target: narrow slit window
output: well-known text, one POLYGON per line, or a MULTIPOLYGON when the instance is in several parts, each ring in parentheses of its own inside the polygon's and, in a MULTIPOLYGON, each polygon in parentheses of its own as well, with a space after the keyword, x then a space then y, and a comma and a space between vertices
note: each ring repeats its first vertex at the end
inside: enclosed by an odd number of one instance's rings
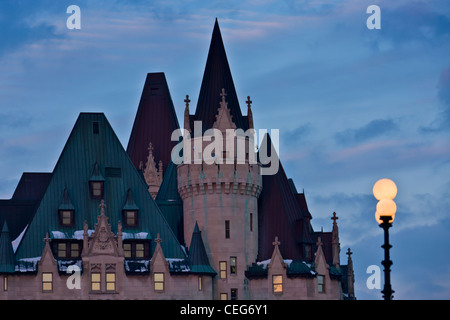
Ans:
POLYGON ((235 257, 230 257, 230 274, 236 274, 236 262, 237 258, 235 257))
POLYGON ((225 220, 225 237, 226 239, 230 239, 230 222, 229 220, 225 220))
POLYGON ((110 292, 115 292, 116 290, 116 274, 113 272, 107 272, 106 275, 106 290, 110 292))
POLYGON ((164 291, 164 273, 154 273, 154 287, 155 291, 159 291, 160 292, 164 291))
POLYGON ((282 293, 283 291, 283 276, 281 275, 273 275, 272 277, 273 293, 282 293))
POLYGON ((227 277, 227 262, 225 261, 220 261, 219 263, 220 275, 220 279, 226 279, 227 277))
POLYGON ((51 273, 46 272, 42 273, 42 291, 45 292, 52 292, 53 290, 53 274, 51 273))
POLYGON ((94 292, 100 292, 101 290, 101 274, 98 272, 95 272, 91 273, 91 291, 94 292))

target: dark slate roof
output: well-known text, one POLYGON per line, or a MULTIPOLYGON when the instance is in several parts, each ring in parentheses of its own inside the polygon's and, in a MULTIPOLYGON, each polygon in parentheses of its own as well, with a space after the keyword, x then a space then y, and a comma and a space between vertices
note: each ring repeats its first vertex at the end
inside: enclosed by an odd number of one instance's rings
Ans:
POLYGON ((199 228, 196 222, 192 236, 191 245, 189 249, 188 260, 189 265, 191 273, 204 274, 215 275, 216 273, 210 265, 209 261, 204 245, 199 228))
POLYGON ((0 200, 0 227, 6 221, 8 224, 11 239, 16 239, 30 221, 47 187, 51 177, 51 173, 36 173, 23 173, 19 182, 11 199, 7 200, 0 200))
POLYGON ((150 195, 145 184, 128 156, 103 113, 81 113, 76 122, 53 171, 51 180, 35 214, 25 233, 16 253, 16 259, 37 257, 41 255, 44 245, 43 239, 47 232, 56 231, 69 235, 73 235, 75 231, 83 230, 84 221, 87 221, 89 228, 93 228, 97 221, 100 199, 90 198, 89 186, 88 182, 92 175, 95 163, 97 163, 99 172, 104 178, 104 199, 107 207, 105 213, 108 217, 112 228, 112 232, 117 233, 118 220, 122 220, 122 209, 127 200, 128 190, 131 189, 134 201, 139 209, 138 216, 138 227, 131 227, 123 226, 123 232, 131 234, 145 232, 151 235, 160 234, 163 250, 166 257, 185 259, 186 255, 161 213, 158 207, 150 195), (64 202, 64 191, 66 187, 74 210, 74 227, 60 226, 58 216, 58 207, 64 202))
MULTIPOLYGON (((292 187, 280 161, 278 173, 271 175, 263 175, 263 188, 258 201, 259 237, 259 247, 258 260, 263 260, 270 259, 273 251, 273 240, 276 235, 281 243, 279 247, 281 253, 284 258, 288 259, 301 260, 306 258, 303 256, 302 243, 312 244, 311 231, 308 215, 299 203, 298 196, 292 187)), ((262 143, 271 143, 270 136, 266 135, 262 143)))
POLYGON ((41 199, 50 181, 51 177, 51 173, 24 172, 21 177, 12 197, 12 199, 17 200, 34 200, 36 201, 41 199))
POLYGON ((10 231, 10 236, 13 240, 17 238, 31 220, 38 205, 38 201, 32 200, 14 200, 0 200, 0 225, 3 225, 6 220, 10 231))
POLYGON ((14 253, 11 242, 11 239, 9 235, 9 231, 6 221, 3 225, 0 235, 0 273, 13 273, 15 270, 15 262, 14 253))
POLYGON ((183 218, 183 203, 181 198, 179 195, 177 187, 177 166, 171 161, 166 169, 162 183, 156 196, 155 201, 159 207, 163 215, 180 243, 184 245, 185 241, 184 237, 183 218))
MULTIPOLYGON (((225 50, 220 30, 217 19, 216 19, 213 31, 202 82, 196 109, 195 116, 191 120, 202 121, 202 128, 204 131, 212 127, 215 121, 221 99, 220 93, 223 87, 227 95, 226 99, 233 121, 237 127, 247 131, 249 126, 247 118, 242 115, 225 50)), ((193 128, 191 123, 191 130, 193 128)))
POLYGON ((312 233, 312 237, 314 241, 313 251, 314 253, 317 249, 317 245, 315 244, 318 240, 318 236, 319 237, 321 238, 322 246, 322 251, 323 251, 326 262, 330 265, 332 265, 333 260, 332 247, 332 232, 326 232, 320 231, 318 232, 314 232, 312 233))
POLYGON ((171 150, 177 144, 171 140, 171 134, 175 129, 179 129, 179 125, 170 93, 164 73, 148 73, 146 79, 127 148, 127 153, 137 170, 141 161, 145 164, 147 160, 149 141, 153 146, 153 154, 156 165, 162 160, 164 169, 168 166, 171 158, 171 150))

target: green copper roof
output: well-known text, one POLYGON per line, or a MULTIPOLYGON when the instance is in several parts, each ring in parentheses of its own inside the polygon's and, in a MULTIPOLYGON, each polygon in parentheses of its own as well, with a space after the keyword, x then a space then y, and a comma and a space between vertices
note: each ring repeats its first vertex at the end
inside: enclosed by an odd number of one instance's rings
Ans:
POLYGON ((179 195, 177 187, 177 166, 171 161, 166 169, 163 180, 155 200, 169 225, 180 243, 184 244, 183 215, 183 203, 179 195))
POLYGON ((134 204, 138 209, 138 226, 130 227, 123 223, 123 231, 129 234, 146 233, 153 235, 160 234, 162 248, 166 257, 184 259, 186 256, 174 234, 162 215, 160 210, 149 193, 146 185, 132 163, 103 113, 81 113, 78 118, 54 169, 51 180, 36 212, 17 250, 16 259, 36 257, 41 255, 44 246, 43 237, 51 231, 59 231, 64 235, 76 237, 86 221, 89 229, 94 229, 99 213, 100 198, 91 198, 89 184, 90 180, 103 178, 104 184, 103 198, 107 206, 105 212, 112 227, 112 232, 117 233, 118 220, 123 222, 122 211, 127 202, 130 189, 134 204), (65 189, 74 209, 74 226, 61 226, 58 217, 58 208, 66 202, 65 195, 65 189))

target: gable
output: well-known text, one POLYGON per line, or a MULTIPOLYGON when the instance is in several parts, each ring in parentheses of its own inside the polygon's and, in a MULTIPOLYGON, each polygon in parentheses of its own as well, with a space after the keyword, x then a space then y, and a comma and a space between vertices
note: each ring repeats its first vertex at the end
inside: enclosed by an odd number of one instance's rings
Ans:
POLYGON ((100 213, 99 206, 101 199, 92 198, 90 194, 89 181, 92 176, 94 165, 97 164, 99 173, 104 179, 104 189, 103 198, 107 206, 107 212, 112 233, 117 234, 118 222, 123 220, 122 211, 127 198, 128 190, 132 190, 135 202, 139 209, 138 214, 138 226, 132 227, 123 227, 123 232, 134 234, 144 232, 152 236, 159 233, 164 240, 162 247, 167 257, 186 257, 177 240, 147 190, 147 186, 132 163, 103 113, 81 113, 67 141, 53 172, 51 180, 36 212, 17 250, 17 259, 41 256, 44 245, 43 239, 48 231, 51 237, 53 230, 64 237, 71 238, 84 227, 84 220, 92 230, 97 221, 97 217, 100 213), (62 202, 66 187, 74 209, 73 227, 61 226, 58 217, 58 209, 62 202))

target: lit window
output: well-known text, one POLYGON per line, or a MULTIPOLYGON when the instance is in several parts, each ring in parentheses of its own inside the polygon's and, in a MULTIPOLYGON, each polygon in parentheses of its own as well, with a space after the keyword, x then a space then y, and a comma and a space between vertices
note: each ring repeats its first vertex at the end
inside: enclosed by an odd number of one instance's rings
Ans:
POLYGON ((230 274, 236 274, 236 259, 238 258, 234 257, 230 257, 230 274))
POLYGON ((99 292, 101 289, 101 274, 98 272, 95 272, 91 273, 91 291, 94 292, 99 292))
POLYGON ((64 226, 72 226, 74 223, 74 211, 72 210, 59 210, 59 220, 61 225, 64 226))
POLYGON ((137 211, 133 210, 124 210, 123 212, 123 216, 125 223, 126 226, 138 226, 137 211))
POLYGON ((228 239, 230 238, 230 222, 229 220, 225 220, 225 238, 228 239))
POLYGON ((66 247, 66 243, 58 243, 57 247, 58 247, 57 257, 60 258, 66 258, 67 249, 66 247))
POLYGON ((115 273, 109 272, 107 272, 106 275, 106 290, 109 291, 115 291, 116 289, 116 277, 115 273))
POLYGON ((71 248, 70 255, 73 258, 79 257, 79 251, 80 253, 79 247, 80 247, 79 243, 71 243, 70 248, 71 248))
POLYGON ((282 293, 283 291, 283 279, 282 275, 273 275, 272 277, 273 293, 282 293))
POLYGON ((59 259, 68 259, 72 258, 72 259, 81 257, 80 256, 81 248, 81 242, 74 242, 74 240, 70 241, 57 241, 56 240, 54 244, 52 244, 54 256, 59 259))
POLYGON ((103 196, 103 188, 104 184, 103 181, 90 181, 91 196, 94 198, 102 198, 103 196))
POLYGON ((4 291, 8 291, 8 280, 7 276, 4 276, 3 281, 3 289, 4 291))
POLYGON ((144 244, 142 243, 136 243, 136 255, 135 253, 136 258, 143 258, 144 256, 144 244))
POLYGON ((220 279, 226 279, 227 277, 227 262, 225 261, 220 261, 219 263, 220 275, 220 279))
POLYGON ((131 240, 132 241, 128 240, 123 245, 124 252, 125 258, 130 259, 149 259, 149 242, 147 241, 141 241, 139 242, 131 240))
POLYGON ((226 293, 221 293, 220 296, 220 300, 228 300, 228 294, 226 293))
POLYGON ((323 275, 318 275, 317 277, 318 289, 318 293, 323 293, 325 292, 325 288, 324 277, 323 275))
POLYGON ((154 273, 154 287, 155 291, 164 291, 164 273, 154 273))
POLYGON ((202 291, 202 278, 200 275, 198 278, 198 290, 201 291, 202 291))
POLYGON ((123 245, 125 258, 131 258, 132 256, 132 247, 131 243, 124 243, 123 245))
POLYGON ((53 280, 52 273, 42 273, 42 291, 45 292, 52 292, 53 286, 53 280))

